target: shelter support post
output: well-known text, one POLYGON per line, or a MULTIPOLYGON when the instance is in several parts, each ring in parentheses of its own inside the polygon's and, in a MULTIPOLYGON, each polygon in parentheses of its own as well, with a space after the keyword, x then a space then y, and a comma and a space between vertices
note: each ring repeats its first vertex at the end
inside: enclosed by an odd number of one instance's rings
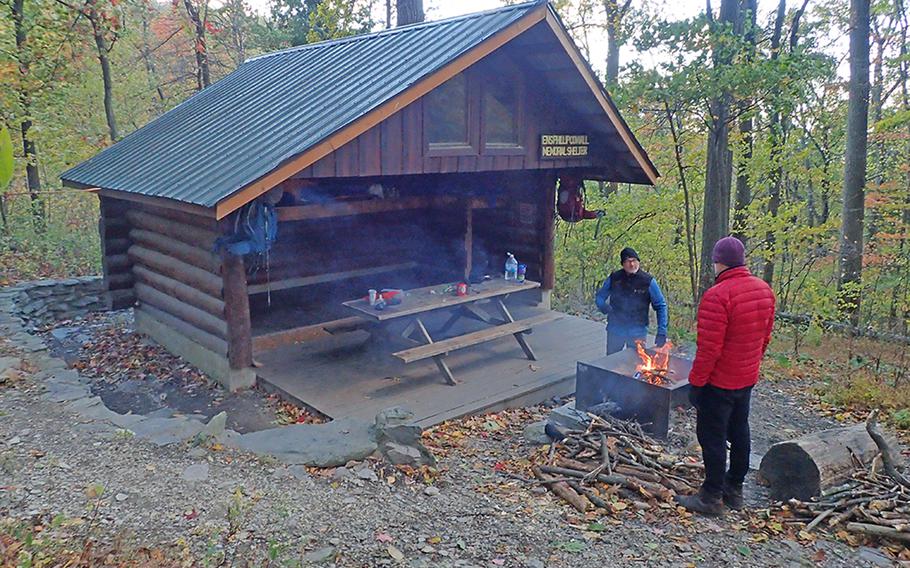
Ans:
POLYGON ((227 323, 228 347, 228 358, 231 369, 240 369, 252 366, 252 339, 249 300, 247 290, 246 275, 242 257, 227 253, 222 256, 223 267, 222 271, 225 315, 227 323))

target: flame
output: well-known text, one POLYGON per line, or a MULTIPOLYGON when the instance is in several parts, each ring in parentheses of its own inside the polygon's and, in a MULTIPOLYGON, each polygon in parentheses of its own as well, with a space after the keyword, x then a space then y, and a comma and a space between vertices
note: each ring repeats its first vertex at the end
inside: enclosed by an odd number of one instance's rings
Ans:
POLYGON ((668 383, 670 350, 672 349, 672 344, 668 341, 661 347, 656 349, 653 356, 648 354, 645 350, 643 341, 639 340, 636 343, 636 349, 639 356, 642 361, 636 368, 638 377, 643 380, 651 384, 659 385, 668 383))

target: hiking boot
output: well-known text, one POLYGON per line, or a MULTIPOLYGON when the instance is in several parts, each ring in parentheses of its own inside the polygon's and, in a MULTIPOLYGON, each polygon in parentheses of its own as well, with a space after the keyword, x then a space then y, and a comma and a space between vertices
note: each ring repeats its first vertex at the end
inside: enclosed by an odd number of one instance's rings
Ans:
POLYGON ((738 511, 743 509, 745 505, 743 495, 743 488, 741 484, 736 486, 725 486, 722 498, 724 504, 731 509, 738 511))
POLYGON ((700 489, 697 494, 685 496, 676 496, 674 500, 688 510, 708 516, 721 516, 724 512, 724 506, 721 495, 714 495, 707 493, 704 489, 700 489))

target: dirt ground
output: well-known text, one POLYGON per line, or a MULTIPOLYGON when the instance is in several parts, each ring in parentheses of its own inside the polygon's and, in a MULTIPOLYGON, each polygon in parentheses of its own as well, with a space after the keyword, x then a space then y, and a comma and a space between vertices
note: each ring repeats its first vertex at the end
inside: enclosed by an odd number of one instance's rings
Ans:
MULTIPOLYGON (((819 533, 804 534, 769 517, 767 498, 750 478, 747 511, 709 520, 672 508, 642 511, 631 508, 608 515, 578 515, 540 488, 502 475, 503 470, 521 465, 539 449, 523 440, 523 427, 546 416, 545 406, 459 420, 428 431, 425 441, 439 459, 438 471, 401 471, 372 461, 362 469, 308 470, 225 448, 182 445, 159 447, 133 438, 128 431, 78 418, 58 404, 40 399, 41 385, 29 377, 0 388, 0 517, 24 525, 41 527, 40 538, 82 544, 92 539, 105 544, 121 538, 121 545, 166 558, 155 566, 309 566, 566 566, 897 566, 900 549, 855 542, 853 546, 819 533)), ((754 451, 761 455, 773 442, 835 424, 812 410, 805 399, 806 384, 764 381, 756 388, 752 416, 754 451)), ((160 386, 135 388, 144 395, 131 399, 121 393, 108 399, 154 412, 186 411, 169 391, 162 400, 160 386)), ((693 444, 691 411, 676 413, 671 440, 677 448, 693 444)), ((194 409, 209 416, 225 408, 231 417, 231 398, 214 392, 201 397, 194 409)), ((250 407, 262 413, 257 420, 269 424, 275 415, 261 395, 248 394, 250 407)), ((78 329, 60 333, 60 354, 77 346, 78 329)), ((156 383, 162 375, 153 378, 98 378, 98 385, 122 385, 126 381, 156 383)), ((196 401, 176 382, 168 388, 196 401)), ((195 393, 209 392, 186 376, 195 393)), ((12 350, 0 337, 0 355, 12 350)), ((80 343, 93 340, 90 332, 80 343)))

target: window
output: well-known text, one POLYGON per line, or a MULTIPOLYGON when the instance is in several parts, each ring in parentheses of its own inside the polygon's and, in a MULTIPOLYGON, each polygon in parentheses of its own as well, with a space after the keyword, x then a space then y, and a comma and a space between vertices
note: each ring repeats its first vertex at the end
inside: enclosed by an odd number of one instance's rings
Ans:
POLYGON ((482 99, 483 103, 482 116, 483 154, 520 154, 524 152, 522 141, 522 101, 524 92, 520 73, 513 67, 500 61, 495 71, 486 73, 486 77, 482 83, 483 89, 482 99))
POLYGON ((484 84, 483 107, 484 111, 483 124, 484 143, 486 148, 520 147, 521 143, 519 119, 519 100, 518 81, 497 80, 484 84))
POLYGON ((424 128, 429 149, 472 149, 471 136, 469 93, 469 84, 467 78, 464 74, 459 74, 444 83, 426 95, 425 102, 424 128))

